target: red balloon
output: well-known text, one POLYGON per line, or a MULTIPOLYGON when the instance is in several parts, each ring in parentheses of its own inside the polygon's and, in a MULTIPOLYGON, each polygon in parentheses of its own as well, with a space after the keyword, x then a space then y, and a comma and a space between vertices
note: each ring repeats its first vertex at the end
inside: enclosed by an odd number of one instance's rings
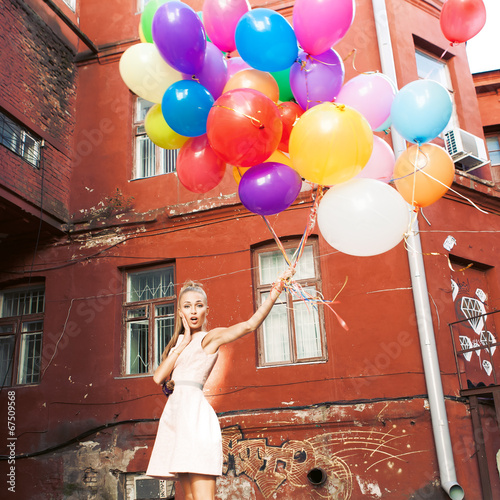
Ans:
POLYGON ((465 42, 480 32, 486 21, 486 9, 483 0, 447 0, 442 7, 440 17, 440 23, 441 29, 445 37, 453 43, 460 43, 465 42))
POLYGON ((260 92, 253 89, 234 89, 223 94, 216 100, 209 113, 207 123, 207 136, 213 150, 224 162, 241 167, 249 167, 264 162, 276 149, 280 141, 283 127, 277 105, 272 100, 260 92))
POLYGON ((280 104, 278 106, 279 111, 282 123, 283 123, 283 131, 280 142, 278 146, 278 149, 285 152, 289 151, 288 147, 289 139, 293 126, 297 120, 305 111, 297 104, 294 102, 288 101, 280 104))
POLYGON ((221 181, 224 175, 226 166, 224 162, 216 155, 210 146, 206 134, 189 139, 182 147, 181 146, 177 159, 176 169, 179 180, 184 187, 192 192, 201 193, 205 193, 217 186, 221 181))

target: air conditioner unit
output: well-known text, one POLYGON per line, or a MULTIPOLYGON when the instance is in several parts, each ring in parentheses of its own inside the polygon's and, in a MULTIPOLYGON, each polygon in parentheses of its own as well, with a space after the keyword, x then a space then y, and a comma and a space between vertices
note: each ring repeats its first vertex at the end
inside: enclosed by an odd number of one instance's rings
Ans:
POLYGON ((452 158, 457 168, 466 172, 470 172, 485 165, 489 162, 484 141, 480 138, 469 133, 461 129, 450 129, 445 134, 445 143, 446 149, 452 158))

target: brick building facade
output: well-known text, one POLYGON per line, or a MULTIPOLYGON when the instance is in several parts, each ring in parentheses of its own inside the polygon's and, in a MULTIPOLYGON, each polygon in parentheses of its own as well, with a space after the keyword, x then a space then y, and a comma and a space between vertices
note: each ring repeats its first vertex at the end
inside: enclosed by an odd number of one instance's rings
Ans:
MULTIPOLYGON (((2 299, 0 326, 3 386, 0 393, 3 491, 21 499, 173 498, 173 484, 144 476, 165 398, 151 377, 175 311, 176 294, 185 279, 201 280, 208 291, 211 326, 228 325, 248 318, 270 286, 261 271, 279 250, 263 219, 242 207, 230 167, 219 186, 202 195, 184 189, 174 171, 151 176, 141 175, 140 152, 144 105, 124 84, 117 69, 122 52, 139 41, 138 26, 142 5, 137 1, 0 0, 0 109, 3 121, 16 129, 25 149, 0 146, 0 291, 2 299)), ((223 430, 224 467, 216 498, 248 499, 269 498, 291 499, 442 498, 465 491, 466 499, 493 499, 500 486, 495 455, 500 448, 498 379, 500 350, 496 348, 499 326, 498 232, 500 227, 498 175, 487 163, 468 173, 458 161, 453 190, 418 215, 421 251, 403 243, 386 253, 369 257, 355 257, 333 250, 315 227, 301 260, 303 283, 335 301, 334 310, 350 327, 346 332, 331 309, 320 307, 314 320, 315 344, 304 354, 292 327, 284 331, 290 350, 273 359, 264 330, 221 348, 220 359, 204 390, 217 413, 223 430), (423 258, 433 340, 436 346, 457 484, 447 485, 433 415, 422 330, 422 312, 415 304, 415 273, 408 256, 412 251, 423 258)), ((387 14, 398 88, 419 78, 419 58, 428 58, 447 75, 454 98, 456 127, 483 141, 497 123, 486 122, 462 44, 451 48, 439 29, 440 0, 385 0, 357 0, 354 24, 336 48, 345 61, 346 81, 362 72, 385 70, 376 35, 387 14)), ((288 250, 297 248, 313 203, 311 190, 304 190, 290 208, 268 219, 288 250)), ((251 5, 275 9, 290 20, 294 2, 272 1, 251 5)), ((153 147, 158 169, 173 160, 153 147)), ((194 10, 201 10, 202 1, 189 1, 194 10)), ((393 134, 377 133, 393 145, 393 134)), ((302 306, 297 302, 287 305, 296 313, 302 306)))

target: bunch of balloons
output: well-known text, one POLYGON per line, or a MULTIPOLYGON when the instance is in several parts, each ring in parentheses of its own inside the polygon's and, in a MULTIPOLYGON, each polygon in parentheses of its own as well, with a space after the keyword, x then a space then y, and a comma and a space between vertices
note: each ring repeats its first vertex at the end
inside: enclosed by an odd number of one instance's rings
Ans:
POLYGON ((423 207, 430 200, 414 196, 427 179, 438 174, 427 164, 445 161, 432 148, 415 157, 410 153, 398 164, 388 143, 372 133, 387 130, 392 124, 405 139, 419 147, 441 133, 451 117, 451 99, 446 89, 435 82, 425 80, 413 82, 399 91, 387 77, 378 72, 361 74, 344 83, 344 63, 333 47, 345 36, 355 17, 355 0, 296 0, 293 10, 293 26, 277 12, 264 8, 251 9, 247 0, 205 0, 200 13, 178 0, 150 0, 143 11, 139 28, 141 42, 128 48, 120 58, 120 73, 126 85, 139 96, 154 103, 145 117, 145 131, 155 144, 166 149, 180 149, 177 161, 178 180, 189 190, 201 194, 214 188, 221 182, 228 164, 232 167, 241 201, 248 210, 263 216, 281 212, 293 203, 301 190, 302 180, 322 186, 332 186, 319 205, 318 216, 320 231, 332 246, 352 255, 375 255, 388 250, 400 242, 408 226, 408 210, 405 201, 423 207), (416 179, 420 172, 418 189, 402 187, 410 177, 416 179), (393 176, 400 177, 395 189, 388 185, 393 176), (408 165, 413 166, 413 174, 408 174, 408 165))

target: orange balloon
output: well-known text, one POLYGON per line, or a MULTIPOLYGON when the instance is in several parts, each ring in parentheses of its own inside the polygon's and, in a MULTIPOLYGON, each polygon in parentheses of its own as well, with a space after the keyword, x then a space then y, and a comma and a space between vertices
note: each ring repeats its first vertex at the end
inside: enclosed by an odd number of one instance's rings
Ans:
MULTIPOLYGON (((276 162, 284 164, 292 168, 292 164, 291 159, 282 152, 276 149, 269 158, 262 163, 271 162, 276 162)), ((253 167, 245 167, 233 166, 233 176, 238 186, 243 175, 248 169, 253 167)))
POLYGON ((223 90, 223 93, 233 89, 248 88, 259 91, 267 96, 274 102, 278 102, 279 98, 279 87, 274 77, 269 73, 254 69, 244 69, 234 74, 227 82, 223 90))
POLYGON ((419 146, 413 145, 400 155, 396 162, 393 176, 396 187, 399 192, 406 201, 416 207, 426 207, 438 200, 447 192, 453 181, 455 171, 452 157, 442 148, 430 142, 419 146))

